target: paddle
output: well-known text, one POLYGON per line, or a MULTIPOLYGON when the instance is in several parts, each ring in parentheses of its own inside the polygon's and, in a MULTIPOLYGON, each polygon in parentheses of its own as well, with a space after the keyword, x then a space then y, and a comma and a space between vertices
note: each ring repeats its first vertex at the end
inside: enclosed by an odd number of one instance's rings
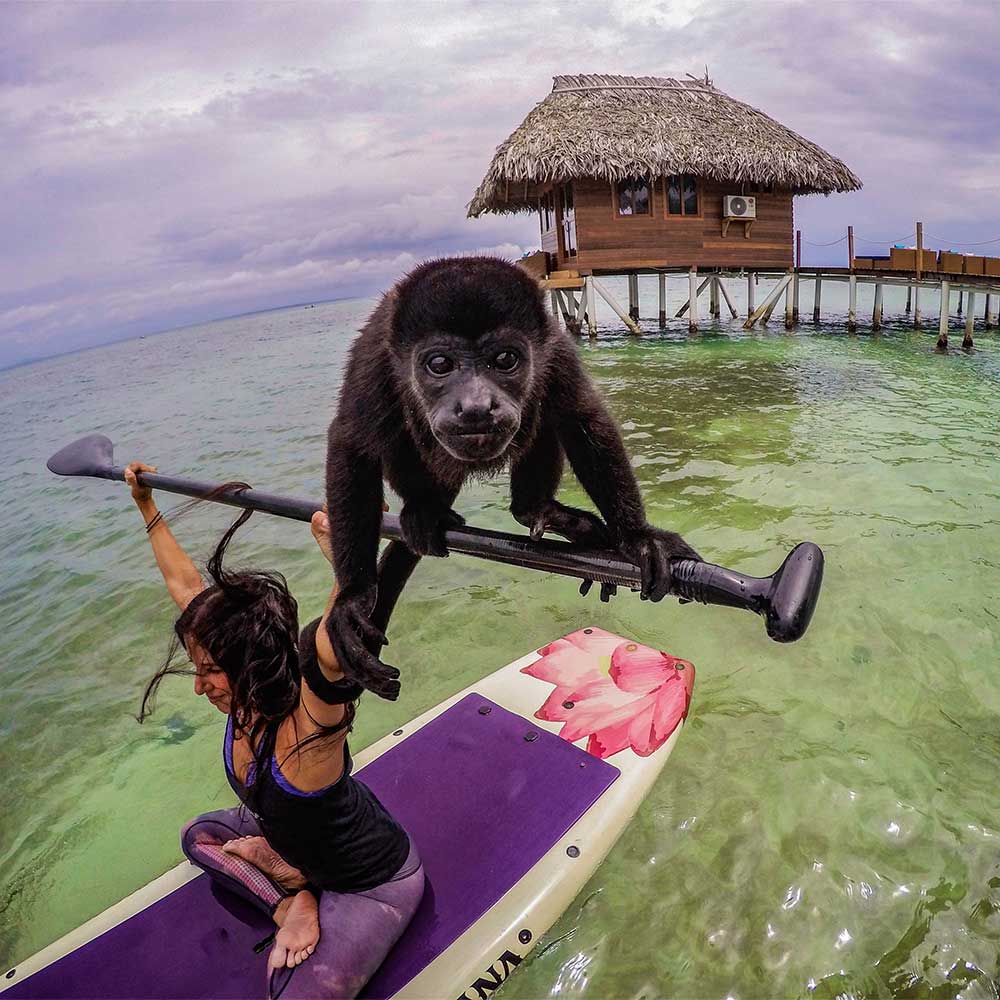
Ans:
MULTIPOLYGON (((779 642, 793 642, 805 633, 813 614, 822 583, 824 563, 823 551, 812 542, 802 542, 794 547, 774 574, 759 579, 708 563, 689 560, 672 560, 672 594, 680 599, 746 609, 764 617, 768 636, 779 642)), ((533 569, 639 589, 639 569, 616 553, 582 549, 567 542, 545 539, 535 542, 524 536, 466 526, 446 531, 449 551, 533 569)), ((64 447, 48 460, 47 469, 61 476, 81 476, 124 481, 124 469, 113 465, 113 443, 105 435, 90 434, 64 447)), ((212 501, 307 522, 322 505, 317 501, 272 494, 253 489, 213 496, 212 501)), ((192 497, 205 497, 218 488, 218 484, 144 472, 136 478, 145 486, 192 497)), ((381 534, 387 539, 402 540, 399 518, 384 514, 381 534)))

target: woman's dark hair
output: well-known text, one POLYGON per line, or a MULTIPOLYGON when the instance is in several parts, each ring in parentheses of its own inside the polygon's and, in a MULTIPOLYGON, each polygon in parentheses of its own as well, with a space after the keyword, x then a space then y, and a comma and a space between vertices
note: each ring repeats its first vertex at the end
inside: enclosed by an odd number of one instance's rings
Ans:
MULTIPOLYGON (((274 749, 274 739, 278 724, 292 713, 299 702, 301 682, 297 604, 282 574, 255 569, 229 570, 223 565, 227 547, 238 529, 250 518, 252 510, 244 510, 221 538, 205 567, 212 583, 189 603, 176 621, 167 659, 149 682, 143 696, 138 720, 141 724, 153 711, 156 692, 164 676, 193 673, 189 668, 173 665, 174 658, 189 639, 195 639, 209 654, 217 667, 225 673, 231 690, 231 715, 235 731, 248 734, 254 753, 256 773, 260 773, 274 749)), ((296 745, 297 750, 318 739, 352 728, 355 704, 346 704, 344 718, 336 726, 322 727, 296 745)), ((220 493, 250 489, 246 483, 227 483, 212 492, 210 499, 220 493)), ((183 514, 200 500, 179 508, 183 514)))

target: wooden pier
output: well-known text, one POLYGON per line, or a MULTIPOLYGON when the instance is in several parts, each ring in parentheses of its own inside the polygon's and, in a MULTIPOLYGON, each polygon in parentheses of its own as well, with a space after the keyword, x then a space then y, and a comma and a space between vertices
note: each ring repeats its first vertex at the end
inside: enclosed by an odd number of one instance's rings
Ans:
MULTIPOLYGON (((705 297, 709 319, 721 319, 723 304, 733 320, 739 315, 729 290, 735 282, 746 282, 746 316, 742 325, 747 331, 767 326, 781 303, 786 330, 799 327, 802 297, 812 291, 811 323, 822 323, 824 285, 837 282, 848 285, 847 331, 854 334, 860 326, 878 332, 885 321, 884 292, 886 287, 907 288, 906 312, 914 329, 936 329, 939 349, 947 348, 954 302, 957 295, 957 316, 964 319, 962 347, 972 347, 976 323, 981 317, 983 330, 997 326, 997 306, 1000 301, 1000 265, 994 273, 962 273, 953 269, 962 265, 960 255, 942 253, 940 257, 952 270, 938 270, 940 256, 923 251, 919 262, 935 269, 878 267, 879 259, 859 259, 860 267, 793 267, 786 269, 744 267, 737 271, 723 268, 643 268, 609 271, 558 271, 539 279, 543 289, 550 293, 552 311, 576 334, 586 328, 591 336, 596 336, 596 298, 600 296, 632 334, 640 335, 639 275, 657 275, 657 317, 660 328, 667 326, 667 283, 681 282, 687 295, 673 318, 687 318, 689 332, 699 329, 699 307, 705 297), (921 292, 925 290, 939 294, 938 315, 929 324, 921 308, 921 292), (616 299, 602 279, 610 277, 626 278, 628 294, 627 307, 616 299), (859 322, 859 289, 871 288, 871 320, 859 322), (763 298, 756 304, 758 285, 762 280, 770 283, 763 298), (948 257, 959 257, 959 262, 947 261, 948 257)), ((986 271, 992 258, 971 258, 986 271)))

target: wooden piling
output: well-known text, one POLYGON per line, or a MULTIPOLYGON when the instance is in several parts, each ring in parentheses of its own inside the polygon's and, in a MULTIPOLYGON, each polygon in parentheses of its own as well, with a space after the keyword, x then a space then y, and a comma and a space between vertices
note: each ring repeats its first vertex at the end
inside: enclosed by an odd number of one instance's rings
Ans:
POLYGON ((718 287, 724 299, 731 314, 731 319, 736 319, 738 316, 738 311, 734 305, 723 280, 720 276, 717 280, 718 287))
POLYGON ((692 267, 689 272, 689 299, 688 303, 689 321, 689 332, 697 332, 698 328, 698 294, 700 290, 697 284, 697 267, 692 267))
MULTIPOLYGON (((920 304, 920 296, 921 286, 918 284, 913 287, 913 325, 914 329, 920 329, 922 324, 920 304)), ((919 267, 918 272, 919 275, 919 267)))
POLYGON ((710 284, 710 318, 716 319, 721 317, 721 313, 719 297, 719 280, 717 276, 713 275, 710 284))
POLYGON ((821 310, 822 276, 817 273, 814 283, 814 295, 813 324, 820 324, 821 310))
POLYGON ((905 309, 905 314, 910 315, 912 307, 912 300, 913 286, 908 284, 907 289, 907 295, 905 309))
POLYGON ((658 274, 658 324, 661 329, 665 328, 666 324, 666 274, 662 272, 658 274))
POLYGON ((857 325, 857 280, 856 275, 852 273, 849 278, 849 305, 847 329, 852 333, 856 331, 857 325))
POLYGON ((585 317, 587 323, 589 336, 595 339, 597 334, 596 313, 596 301, 592 276, 587 276, 584 280, 583 299, 584 303, 585 317))
POLYGON ((976 293, 970 290, 968 294, 968 306, 966 314, 966 320, 962 348, 968 350, 974 347, 973 335, 974 331, 975 315, 975 297, 976 293))
POLYGON ((939 314, 939 336, 937 342, 937 349, 942 350, 946 350, 948 346, 948 330, 950 303, 950 287, 949 283, 946 279, 941 285, 940 309, 939 314))
POLYGON ((995 327, 995 316, 993 310, 992 299, 992 295, 987 293, 985 297, 984 324, 987 329, 995 327))
POLYGON ((749 315, 744 325, 744 329, 752 330, 759 321, 766 325, 782 293, 786 288, 791 279, 790 275, 786 274, 765 297, 760 306, 749 315))
POLYGON ((855 259, 854 252, 854 238, 853 225, 848 225, 848 240, 849 270, 853 272, 855 259))
POLYGON ((882 325, 883 303, 883 285, 876 282, 874 295, 872 321, 872 328, 876 331, 880 330, 882 325))
POLYGON ((800 285, 800 280, 798 270, 795 270, 792 283, 792 322, 793 326, 797 326, 799 321, 800 285))
POLYGON ((641 334, 641 330, 635 321, 623 311, 609 291, 595 278, 591 277, 590 281, 593 289, 597 291, 615 313, 629 329, 633 333, 638 335, 641 334))
POLYGON ((964 292, 960 289, 958 296, 957 314, 960 319, 963 314, 963 308, 964 292))
POLYGON ((635 321, 639 321, 639 308, 638 277, 636 274, 628 274, 628 281, 629 307, 629 315, 635 321))
POLYGON ((785 329, 791 329, 794 325, 794 288, 797 278, 797 272, 793 271, 790 274, 790 279, 785 290, 785 329))
POLYGON ((755 277, 753 273, 747 273, 747 318, 749 319, 755 311, 754 301, 755 291, 755 277))
MULTIPOLYGON (((704 290, 708 287, 712 280, 712 276, 709 275, 697 286, 695 294, 696 298, 701 295, 704 290)), ((681 318, 689 311, 690 305, 690 298, 677 311, 674 318, 681 318)))

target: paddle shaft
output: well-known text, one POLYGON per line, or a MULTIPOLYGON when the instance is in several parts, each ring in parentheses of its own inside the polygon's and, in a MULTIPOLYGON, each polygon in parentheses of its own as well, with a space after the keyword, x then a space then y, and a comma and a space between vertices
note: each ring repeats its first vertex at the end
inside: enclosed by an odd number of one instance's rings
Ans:
MULTIPOLYGON (((543 539, 536 542, 518 535, 463 526, 448 530, 445 537, 449 551, 488 559, 492 561, 579 578, 611 583, 634 589, 639 588, 641 580, 638 568, 614 553, 585 550, 564 541, 543 539)), ((214 502, 306 522, 323 506, 319 501, 273 494, 254 489, 239 491, 224 491, 209 498, 214 502)), ((195 498, 206 498, 222 485, 155 473, 137 473, 137 481, 151 488, 195 498)), ((389 540, 403 541, 398 516, 383 514, 381 536, 389 540)), ((113 465, 103 477, 124 482, 124 469, 113 465)), ((678 560, 671 564, 675 574, 686 563, 698 564, 690 560, 678 560)))
MULTIPOLYGON (((795 546, 772 576, 759 578, 696 560, 671 560, 671 594, 682 599, 749 610, 764 617, 767 634, 778 642, 793 642, 802 636, 809 625, 822 585, 824 560, 822 550, 812 542, 802 542, 795 546)), ((446 531, 445 538, 449 551, 566 576, 640 590, 641 576, 639 568, 614 552, 585 549, 564 541, 544 539, 535 541, 523 536, 465 526, 446 531)), ((224 485, 153 473, 138 473, 138 481, 147 487, 307 522, 322 505, 317 501, 283 496, 252 489, 223 489, 224 485)), ((113 442, 102 434, 90 434, 71 443, 49 458, 46 466, 56 475, 89 477, 124 481, 124 468, 113 465, 113 442)), ((384 514, 380 533, 387 539, 403 541, 398 517, 384 514)))

